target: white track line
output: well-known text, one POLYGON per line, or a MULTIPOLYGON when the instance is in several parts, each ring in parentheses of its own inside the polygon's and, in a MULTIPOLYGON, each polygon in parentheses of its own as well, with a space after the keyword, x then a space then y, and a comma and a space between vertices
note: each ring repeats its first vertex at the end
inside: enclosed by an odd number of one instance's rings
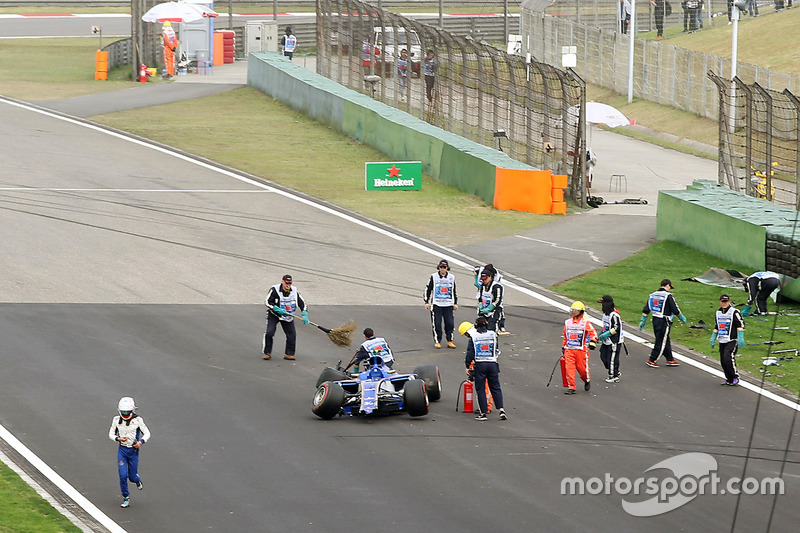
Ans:
POLYGON ((162 193, 254 193, 263 193, 272 191, 260 190, 232 189, 201 189, 191 190, 183 189, 179 190, 173 189, 137 189, 121 188, 117 189, 113 188, 73 188, 39 187, 0 187, 0 192, 33 192, 44 191, 67 192, 129 192, 162 193))
POLYGON ((29 462, 35 468, 54 484, 90 515, 110 531, 114 533, 126 533, 124 529, 106 515, 90 501, 81 494, 43 461, 31 451, 2 425, 0 425, 0 437, 29 462))
MULTIPOLYGON (((307 199, 292 194, 214 166, 156 145, 96 126, 19 103, 0 100, 0 102, 38 113, 142 146, 232 178, 255 187, 278 194, 376 232, 417 249, 437 258, 441 258, 441 252, 353 217, 307 199)), ((81 495, 2 426, 0 424, 0 436, 33 464, 41 466, 40 471, 63 490, 94 517, 93 510, 106 519, 111 520, 81 495)), ((508 281, 504 281, 504 285, 531 297, 545 304, 565 312, 569 309, 569 306, 549 297, 508 281)), ((800 411, 800 405, 744 381, 740 381, 739 386, 792 409, 800 411)), ((723 377, 722 373, 718 370, 678 352, 673 352, 676 359, 716 377, 723 377)), ((626 332, 626 338, 648 347, 654 346, 642 337, 626 332)), ((470 270, 474 266, 455 258, 447 258, 453 263, 470 270)), ((111 531, 124 532, 115 522, 109 522, 118 528, 111 531)), ((597 319, 591 318, 592 322, 599 324, 597 319)))

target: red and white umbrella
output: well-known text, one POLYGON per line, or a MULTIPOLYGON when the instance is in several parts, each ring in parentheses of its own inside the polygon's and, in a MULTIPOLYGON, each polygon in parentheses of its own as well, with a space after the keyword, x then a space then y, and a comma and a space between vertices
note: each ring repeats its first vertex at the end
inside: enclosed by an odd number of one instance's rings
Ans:
POLYGON ((179 2, 171 1, 156 5, 145 13, 141 18, 146 22, 157 22, 162 23, 166 21, 179 23, 184 22, 191 22, 199 20, 205 17, 215 17, 219 15, 210 8, 201 5, 178 1, 179 2))

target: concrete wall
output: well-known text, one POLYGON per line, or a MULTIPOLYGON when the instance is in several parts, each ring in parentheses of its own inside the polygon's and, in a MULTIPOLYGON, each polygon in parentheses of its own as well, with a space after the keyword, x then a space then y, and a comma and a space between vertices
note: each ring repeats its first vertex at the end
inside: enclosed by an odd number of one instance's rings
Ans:
POLYGON ((302 67, 275 53, 259 52, 248 57, 248 84, 264 93, 361 142, 372 146, 396 160, 418 160, 423 162, 423 171, 441 182, 454 186, 465 192, 476 195, 494 206, 496 168, 537 170, 500 152, 445 131, 419 119, 340 85, 302 67))

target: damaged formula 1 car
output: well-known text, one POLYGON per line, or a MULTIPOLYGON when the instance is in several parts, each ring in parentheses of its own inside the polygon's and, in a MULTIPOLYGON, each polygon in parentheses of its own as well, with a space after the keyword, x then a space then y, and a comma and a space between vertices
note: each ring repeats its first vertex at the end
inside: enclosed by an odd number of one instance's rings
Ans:
POLYGON ((429 401, 438 401, 441 397, 441 382, 438 367, 430 365, 417 367, 412 374, 401 374, 385 365, 380 355, 373 355, 366 360, 364 371, 351 374, 346 373, 340 366, 324 369, 317 382, 318 387, 313 399, 312 412, 320 418, 328 420, 338 415, 362 416, 391 414, 404 411, 413 417, 428 415, 429 401))

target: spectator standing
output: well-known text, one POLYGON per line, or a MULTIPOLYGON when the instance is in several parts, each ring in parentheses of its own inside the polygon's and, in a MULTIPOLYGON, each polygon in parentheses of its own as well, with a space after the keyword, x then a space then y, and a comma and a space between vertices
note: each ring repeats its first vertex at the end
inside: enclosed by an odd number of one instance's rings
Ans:
POLYGON ((769 271, 760 271, 754 273, 746 278, 744 284, 744 289, 749 295, 748 301, 742 313, 744 317, 750 316, 753 304, 756 303, 756 312, 752 315, 763 314, 767 314, 767 300, 774 291, 780 287, 780 279, 777 273, 769 271))
POLYGON ((400 93, 400 100, 404 101, 406 96, 407 82, 408 79, 407 74, 407 67, 408 63, 407 56, 407 49, 403 48, 400 52, 400 55, 397 62, 398 78, 398 85, 400 93))
POLYGON ((301 311, 302 323, 309 324, 307 307, 297 288, 293 286, 293 280, 291 275, 287 274, 282 277, 281 283, 271 287, 265 301, 267 309, 267 322, 263 348, 264 355, 262 359, 267 360, 271 359, 273 340, 279 322, 286 337, 284 360, 295 360, 296 342, 296 330, 293 315, 299 307, 301 311))
POLYGON ((700 0, 686 0, 686 5, 689 16, 689 32, 696 32, 699 26, 700 16, 700 0))
POLYGON ((748 12, 751 17, 757 17, 759 14, 757 0, 747 0, 746 5, 748 12))
POLYGON ((478 317, 482 316, 487 319, 489 330, 496 331, 500 320, 503 314, 503 302, 504 286, 497 281, 498 275, 492 264, 487 264, 481 271, 479 275, 480 284, 478 295, 478 317))
POLYGON ((591 189, 593 181, 593 170, 597 163, 597 155, 591 148, 587 148, 586 161, 586 169, 587 191, 587 197, 591 197, 591 189))
POLYGON ((683 11, 683 32, 687 32, 688 30, 688 23, 689 13, 686 0, 682 0, 684 1, 681 1, 680 5, 683 11))
POLYGON ((608 373, 608 377, 604 380, 609 383, 615 383, 619 382, 620 374, 620 357, 624 339, 621 318, 615 307, 613 299, 610 295, 605 295, 597 302, 602 304, 603 317, 602 318, 602 331, 598 336, 598 340, 602 343, 600 349, 600 357, 602 362, 608 373))
POLYGON ((387 342, 384 338, 375 336, 373 329, 368 327, 364 329, 363 333, 365 340, 359 348, 354 357, 354 361, 357 366, 361 361, 369 359, 370 356, 376 355, 381 357, 385 366, 392 368, 394 361, 393 353, 387 342))
POLYGON ((430 276, 424 295, 425 309, 430 311, 434 347, 440 350, 443 337, 443 329, 448 348, 455 349, 454 336, 454 311, 458 310, 457 300, 456 281, 454 276, 450 271, 448 260, 442 259, 437 266, 437 271, 430 276), (444 322, 444 328, 441 327, 444 322))
POLYGON ((629 0, 620 0, 620 29, 623 34, 627 34, 628 29, 630 24, 631 16, 631 5, 629 0))
POLYGON ((435 60, 435 52, 430 48, 426 53, 424 64, 424 76, 426 88, 426 94, 428 102, 433 102, 433 95, 437 66, 435 60))
POLYGON ((663 39, 663 35, 666 0, 650 0, 650 2, 654 7, 654 16, 655 24, 657 31, 656 41, 663 39))
POLYGON ((655 336, 654 346, 646 365, 652 368, 656 368, 660 366, 656 361, 663 355, 666 360, 666 366, 675 367, 681 365, 674 357, 671 350, 670 331, 673 322, 673 318, 677 315, 682 324, 686 324, 686 318, 681 312, 670 290, 675 289, 670 280, 665 278, 661 282, 660 288, 649 295, 647 303, 643 307, 639 328, 640 332, 645 326, 648 314, 652 312, 653 316, 653 328, 655 336))
POLYGON ((715 326, 710 339, 710 346, 713 348, 718 340, 719 344, 720 361, 727 380, 721 385, 736 386, 739 382, 739 376, 735 361, 737 349, 745 345, 744 334, 744 322, 741 313, 731 305, 729 295, 723 293, 720 297, 720 306, 715 315, 715 326))
POLYGON ((475 389, 478 399, 479 411, 474 419, 484 421, 488 419, 487 415, 488 405, 486 390, 487 383, 495 405, 498 409, 501 420, 506 420, 508 416, 505 412, 502 392, 499 378, 498 349, 498 338, 495 332, 488 329, 488 322, 485 317, 479 316, 475 322, 475 329, 466 331, 470 339, 467 346, 465 361, 468 376, 470 373, 470 365, 474 362, 475 389))
POLYGON ((119 444, 117 460, 120 488, 123 501, 120 506, 127 509, 130 504, 130 495, 128 487, 128 481, 134 482, 139 490, 143 490, 143 483, 138 473, 139 455, 141 446, 150 439, 151 434, 143 418, 135 412, 137 408, 132 397, 122 397, 118 403, 118 415, 113 416, 109 432, 109 438, 119 444))
POLYGON ((291 60, 292 60, 294 51, 295 51, 297 45, 297 41, 296 36, 293 35, 292 28, 288 25, 285 30, 285 35, 281 39, 280 43, 283 50, 283 55, 291 60))
POLYGON ((568 387, 564 394, 576 394, 576 382, 575 375, 576 369, 584 383, 584 390, 589 391, 591 387, 589 361, 589 350, 595 350, 598 336, 593 326, 585 317, 585 305, 579 301, 575 301, 570 308, 570 316, 565 322, 562 337, 562 351, 565 361, 565 371, 568 387))

